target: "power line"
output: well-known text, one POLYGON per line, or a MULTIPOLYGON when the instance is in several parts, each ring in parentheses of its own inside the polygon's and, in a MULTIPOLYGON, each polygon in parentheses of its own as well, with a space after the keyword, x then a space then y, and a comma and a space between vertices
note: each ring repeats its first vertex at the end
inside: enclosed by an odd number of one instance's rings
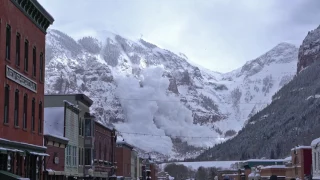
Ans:
POLYGON ((154 134, 142 133, 126 132, 116 131, 120 134, 125 134, 138 135, 145 136, 160 137, 165 137, 180 138, 190 138, 194 139, 192 138, 207 139, 212 139, 212 138, 216 139, 221 138, 221 139, 224 137, 216 136, 179 136, 163 135, 158 135, 154 134))
MULTIPOLYGON (((175 101, 173 100, 168 100, 152 99, 146 99, 130 98, 121 98, 117 97, 114 99, 117 99, 129 101, 147 101, 164 102, 184 102, 180 100, 175 101)), ((216 104, 222 104, 220 103, 225 104, 269 104, 273 102, 241 102, 237 103, 225 102, 219 102, 216 104)), ((100 99, 105 97, 91 96, 88 96, 89 98, 93 98, 100 99)))

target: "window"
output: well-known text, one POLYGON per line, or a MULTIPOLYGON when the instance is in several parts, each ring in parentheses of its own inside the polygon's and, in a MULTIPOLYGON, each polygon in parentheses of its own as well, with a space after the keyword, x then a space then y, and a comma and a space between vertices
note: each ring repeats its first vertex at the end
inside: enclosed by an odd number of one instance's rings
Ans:
POLYGON ((71 146, 69 145, 67 145, 66 152, 67 150, 66 157, 66 164, 69 166, 71 166, 71 146))
POLYGON ((101 159, 103 159, 102 156, 101 143, 100 141, 99 143, 99 159, 103 160, 101 159))
POLYGON ((35 98, 33 98, 32 101, 32 110, 31 123, 32 131, 35 131, 35 98))
POLYGON ((32 74, 35 78, 36 74, 36 47, 34 47, 33 50, 33 59, 32 70, 32 74))
POLYGON ((24 59, 24 69, 27 73, 28 71, 28 63, 29 65, 28 60, 29 52, 28 47, 29 49, 29 44, 28 40, 25 40, 25 45, 24 50, 25 48, 24 59))
POLYGON ((91 149, 85 149, 85 165, 91 165, 91 149))
POLYGON ((86 119, 85 122, 85 136, 91 136, 91 119, 86 119))
POLYGON ((320 152, 318 152, 318 159, 317 157, 318 161, 318 170, 320 170, 320 152))
POLYGON ((28 100, 27 94, 24 95, 24 98, 23 107, 24 105, 23 110, 23 128, 26 129, 27 127, 27 98, 28 100))
POLYGON ((81 152, 81 148, 78 148, 78 155, 79 153, 78 159, 79 165, 83 165, 81 163, 81 157, 82 159, 81 152))
POLYGON ((43 82, 44 80, 44 57, 42 52, 40 55, 40 69, 39 67, 40 71, 39 74, 40 72, 40 81, 43 82))
POLYGON ((5 51, 6 55, 6 59, 10 60, 10 56, 11 44, 11 26, 9 25, 7 25, 6 30, 6 53, 5 51))
POLYGON ((84 165, 84 148, 81 148, 81 164, 84 165))
POLYGON ((316 152, 314 152, 314 169, 316 172, 317 168, 317 161, 316 152))
POLYGON ((104 152, 104 160, 107 161, 107 145, 105 143, 104 152))
POLYGON ((77 147, 75 146, 73 146, 73 166, 77 166, 77 147))
POLYGON ((18 118, 19 112, 19 90, 16 90, 15 93, 15 97, 14 112, 14 124, 17 128, 19 125, 19 116, 18 118))
POLYGON ((17 33, 16 38, 16 65, 19 66, 20 66, 20 41, 21 37, 19 33, 17 33))
POLYGON ((38 113, 39 112, 38 122, 39 120, 38 125, 38 133, 42 133, 42 117, 43 107, 42 109, 43 106, 41 101, 40 100, 39 107, 38 113))
POLYGON ((80 117, 79 122, 79 135, 82 136, 82 119, 80 117))
POLYGON ((9 92, 10 88, 9 85, 6 85, 5 89, 4 102, 4 123, 8 123, 9 121, 9 92))

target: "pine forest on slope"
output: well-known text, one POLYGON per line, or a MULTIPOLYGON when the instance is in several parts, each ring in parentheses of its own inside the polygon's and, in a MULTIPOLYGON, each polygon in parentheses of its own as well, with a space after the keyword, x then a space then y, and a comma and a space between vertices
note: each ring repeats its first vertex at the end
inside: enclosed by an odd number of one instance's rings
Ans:
POLYGON ((272 98, 273 100, 271 104, 256 114, 249 120, 247 125, 239 132, 237 136, 229 140, 206 151, 197 158, 199 160, 226 160, 230 159, 235 160, 253 158, 283 158, 289 155, 291 148, 300 145, 309 145, 313 139, 320 137, 320 113, 319 109, 320 105, 320 66, 319 62, 320 52, 320 26, 309 32, 303 42, 299 49, 297 68, 298 73, 291 82, 281 88, 272 98))

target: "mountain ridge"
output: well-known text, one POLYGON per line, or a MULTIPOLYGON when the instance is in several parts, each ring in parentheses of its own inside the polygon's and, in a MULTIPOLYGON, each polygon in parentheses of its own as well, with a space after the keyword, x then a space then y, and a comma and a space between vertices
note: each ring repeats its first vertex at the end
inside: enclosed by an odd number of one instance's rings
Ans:
POLYGON ((164 138, 160 140, 154 137, 153 141, 167 146, 161 147, 155 143, 150 143, 147 137, 140 137, 142 141, 147 141, 142 143, 126 134, 121 135, 130 143, 137 144, 147 151, 163 153, 171 157, 181 158, 192 157, 200 153, 204 147, 208 147, 226 140, 234 136, 243 126, 250 116, 264 107, 262 103, 269 103, 274 92, 291 80, 295 72, 298 49, 292 46, 284 45, 269 51, 251 62, 260 62, 251 64, 250 68, 244 69, 239 73, 224 74, 197 67, 188 61, 185 55, 177 54, 160 48, 142 39, 138 41, 131 41, 113 33, 106 34, 100 39, 93 37, 84 37, 76 41, 65 33, 50 29, 47 34, 46 55, 46 79, 45 90, 46 94, 75 93, 83 93, 91 97, 95 102, 92 109, 98 119, 104 123, 114 125, 123 131, 148 131, 164 138), (190 135, 197 136, 209 136, 220 137, 215 139, 207 139, 200 143, 189 138, 176 138, 190 135), (134 124, 143 122, 146 126, 145 130, 140 129, 134 124), (132 107, 140 107, 145 109, 133 111, 132 107), (289 69, 288 72, 283 72, 283 68, 289 69), (148 117, 142 121, 141 117, 148 117), (128 82, 129 78, 133 82, 128 82), (265 61, 269 63, 260 63, 265 61), (175 124, 174 128, 170 127, 175 124))
MULTIPOLYGON (((318 59, 320 56, 320 26, 309 32, 299 48, 298 55, 297 71, 292 80, 281 87, 272 97, 272 102, 262 109, 250 117, 243 129, 239 131, 237 136, 211 148, 210 150, 205 151, 195 159, 200 160, 206 160, 210 159, 221 160, 243 160, 251 158, 285 158, 290 152, 291 148, 302 145, 310 145, 311 141, 320 136, 319 126, 320 122, 320 115, 318 110, 320 106, 320 76, 318 72, 320 71, 320 62, 318 59)), ((291 60, 286 58, 283 60, 291 60)))

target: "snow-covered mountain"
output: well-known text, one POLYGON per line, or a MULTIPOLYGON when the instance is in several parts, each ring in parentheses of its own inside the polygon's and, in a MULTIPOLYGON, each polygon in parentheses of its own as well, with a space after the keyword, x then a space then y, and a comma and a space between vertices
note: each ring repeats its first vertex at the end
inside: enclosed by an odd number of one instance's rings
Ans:
POLYGON ((157 152, 171 157, 180 158, 195 156, 199 154, 203 148, 208 147, 232 137, 242 128, 248 118, 269 103, 273 94, 281 87, 292 79, 296 71, 298 49, 291 44, 281 43, 257 59, 250 61, 240 68, 225 74, 198 67, 188 62, 187 56, 181 53, 176 54, 141 39, 133 41, 106 31, 97 32, 95 37, 84 37, 77 42, 69 36, 57 30, 50 30, 47 35, 46 54, 46 93, 50 94, 65 93, 84 93, 94 100, 92 110, 101 122, 108 124, 112 123, 126 141, 147 152, 157 152))

